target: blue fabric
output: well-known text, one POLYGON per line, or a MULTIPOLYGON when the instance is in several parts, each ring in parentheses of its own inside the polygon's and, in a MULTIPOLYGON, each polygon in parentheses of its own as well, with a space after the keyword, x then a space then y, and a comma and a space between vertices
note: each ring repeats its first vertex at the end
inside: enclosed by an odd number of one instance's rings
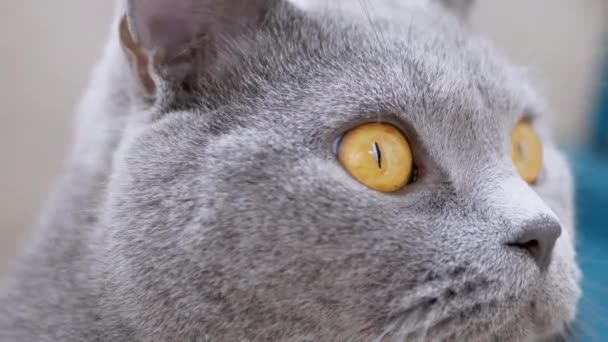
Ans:
POLYGON ((593 129, 593 138, 589 145, 579 150, 570 153, 570 158, 577 184, 576 193, 577 221, 578 236, 577 249, 583 274, 583 298, 579 307, 579 324, 577 328, 577 334, 582 341, 608 341, 608 56, 607 54, 605 73, 603 78, 599 83, 598 101, 595 113, 593 129))
POLYGON ((583 273, 583 298, 580 303, 577 332, 582 341, 608 341, 608 199, 608 156, 585 150, 570 153, 570 158, 577 184, 576 189, 577 224, 578 233, 577 238, 577 248, 579 260, 583 273))
POLYGON ((600 85, 598 95, 598 103, 596 113, 597 124, 595 125, 594 139, 593 144, 595 149, 601 149, 607 153, 608 153, 608 51, 606 51, 605 66, 605 70, 603 78, 600 81, 600 85))

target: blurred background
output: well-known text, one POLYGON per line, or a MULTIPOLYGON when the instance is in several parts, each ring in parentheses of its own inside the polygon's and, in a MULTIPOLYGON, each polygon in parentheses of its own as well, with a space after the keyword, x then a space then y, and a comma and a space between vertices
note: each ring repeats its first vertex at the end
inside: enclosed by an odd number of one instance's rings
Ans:
MULTIPOLYGON (((578 248, 585 275, 585 297, 581 305, 581 331, 589 340, 608 341, 608 171, 608 0, 478 0, 472 19, 474 26, 515 62, 526 67, 551 107, 551 118, 558 141, 569 154, 577 177, 577 198, 580 239, 578 248)), ((72 119, 75 106, 86 85, 92 67, 99 56, 110 24, 113 1, 60 0, 56 1, 26 0, 0 0, 0 201, 0 276, 11 258, 15 255, 45 200, 50 187, 59 175, 72 135, 72 119)))

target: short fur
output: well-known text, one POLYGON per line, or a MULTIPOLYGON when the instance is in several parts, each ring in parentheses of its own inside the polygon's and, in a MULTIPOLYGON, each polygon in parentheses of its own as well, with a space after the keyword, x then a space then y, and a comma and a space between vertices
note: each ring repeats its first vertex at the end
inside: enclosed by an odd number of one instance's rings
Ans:
POLYGON ((547 134, 542 103, 521 71, 498 56, 490 46, 470 32, 463 21, 468 1, 451 2, 460 16, 426 0, 344 1, 297 1, 297 6, 276 2, 260 23, 225 36, 224 44, 214 45, 213 62, 188 73, 188 84, 157 71, 154 98, 143 95, 116 32, 126 8, 120 3, 106 52, 95 73, 80 110, 75 146, 65 174, 29 246, 0 291, 0 341, 391 341, 418 340, 491 341, 536 341, 561 332, 576 314, 580 275, 575 262, 571 175, 565 161, 547 134), (332 155, 331 143, 347 129, 369 121, 385 121, 398 126, 409 136, 420 173, 418 182, 391 196, 370 190, 349 176, 332 155), (531 187, 518 177, 510 158, 510 131, 523 116, 531 119, 545 142, 545 170, 538 184, 531 187), (530 257, 504 244, 538 221, 560 222, 562 229, 548 270, 539 269, 530 257))

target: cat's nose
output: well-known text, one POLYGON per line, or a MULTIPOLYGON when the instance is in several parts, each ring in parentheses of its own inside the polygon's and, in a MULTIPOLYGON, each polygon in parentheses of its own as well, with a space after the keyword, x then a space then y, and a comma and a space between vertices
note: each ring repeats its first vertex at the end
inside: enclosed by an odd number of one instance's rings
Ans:
POLYGON ((529 254, 534 260, 541 270, 545 270, 549 266, 554 246, 561 233, 561 225, 555 220, 551 218, 543 218, 541 219, 533 220, 526 223, 518 230, 507 244, 510 248, 522 250, 529 254))

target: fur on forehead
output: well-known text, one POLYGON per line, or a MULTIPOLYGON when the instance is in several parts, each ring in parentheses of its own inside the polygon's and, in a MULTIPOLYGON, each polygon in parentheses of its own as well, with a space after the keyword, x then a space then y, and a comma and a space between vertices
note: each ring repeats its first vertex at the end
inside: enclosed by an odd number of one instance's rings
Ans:
POLYGON ((472 7, 474 0, 371 0, 315 0, 288 0, 297 6, 304 9, 313 9, 317 10, 330 9, 340 9, 357 10, 365 12, 394 14, 395 11, 405 7, 410 8, 415 8, 415 7, 427 9, 432 8, 433 5, 439 3, 456 14, 461 17, 466 18, 472 7))

